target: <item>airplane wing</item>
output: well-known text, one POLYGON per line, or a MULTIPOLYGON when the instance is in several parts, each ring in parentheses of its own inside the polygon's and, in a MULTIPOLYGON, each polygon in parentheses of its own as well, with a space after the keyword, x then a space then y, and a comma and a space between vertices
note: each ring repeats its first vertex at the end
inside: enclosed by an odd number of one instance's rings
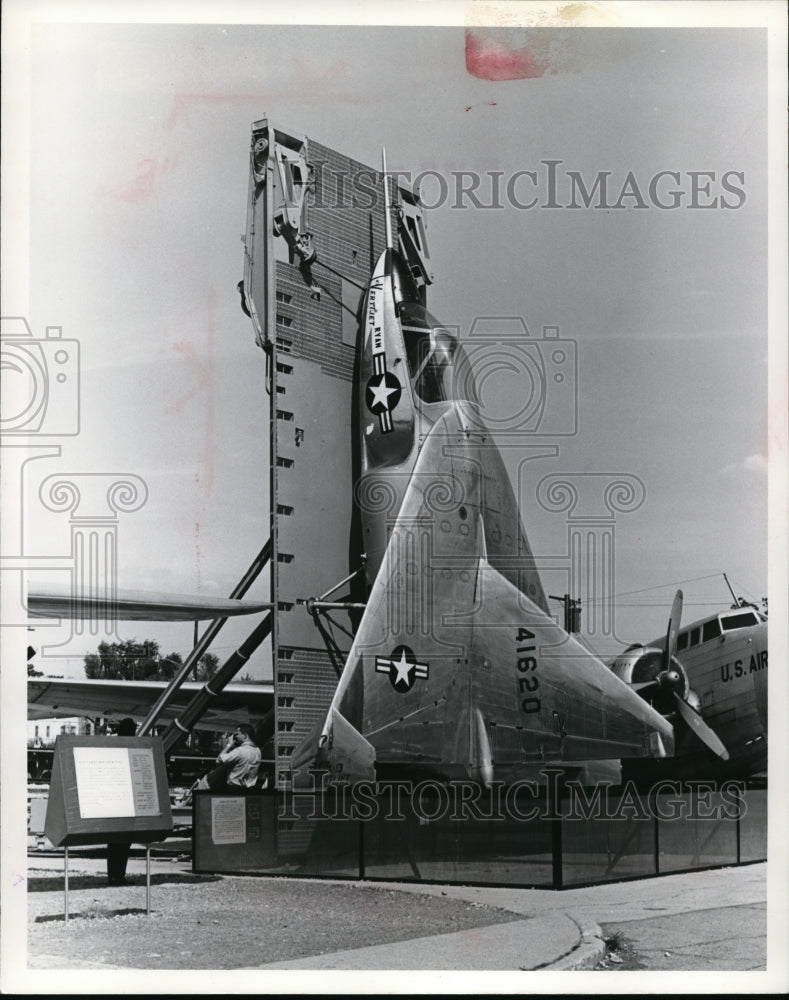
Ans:
MULTIPOLYGON (((28 678, 28 719, 75 716, 117 719, 129 717, 141 722, 166 686, 166 682, 146 681, 28 678)), ((241 722, 258 723, 273 709, 274 696, 272 683, 246 684, 235 683, 226 686, 195 728, 223 731, 234 730, 241 722)), ((204 685, 197 682, 185 682, 174 695, 174 700, 163 713, 162 722, 169 722, 204 685)))
POLYGON ((293 760, 294 773, 314 763, 351 778, 374 778, 374 764, 420 765, 445 777, 510 780, 528 765, 673 754, 673 730, 669 723, 564 630, 516 586, 517 570, 488 553, 488 535, 495 536, 498 513, 489 499, 505 471, 499 455, 464 417, 465 404, 457 403, 438 420, 425 439, 366 608, 318 741, 300 748, 293 760), (455 503, 436 502, 435 482, 454 482, 455 503))
POLYGON ((27 607, 30 618, 53 618, 156 621, 200 621, 255 613, 270 609, 272 603, 226 598, 210 598, 193 595, 168 594, 130 590, 118 590, 112 594, 97 595, 74 592, 71 587, 52 584, 28 590, 27 607))

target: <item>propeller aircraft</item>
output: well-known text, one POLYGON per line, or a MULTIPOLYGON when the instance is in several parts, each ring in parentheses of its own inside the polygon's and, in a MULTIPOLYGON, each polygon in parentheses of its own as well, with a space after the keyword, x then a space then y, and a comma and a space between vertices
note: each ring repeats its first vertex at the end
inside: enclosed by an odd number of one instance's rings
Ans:
POLYGON ((681 590, 675 595, 665 639, 629 647, 611 662, 611 670, 673 724, 676 741, 675 754, 669 761, 623 761, 623 777, 645 780, 698 777, 741 778, 764 772, 767 766, 767 619, 757 609, 742 606, 681 626, 683 595, 681 590))

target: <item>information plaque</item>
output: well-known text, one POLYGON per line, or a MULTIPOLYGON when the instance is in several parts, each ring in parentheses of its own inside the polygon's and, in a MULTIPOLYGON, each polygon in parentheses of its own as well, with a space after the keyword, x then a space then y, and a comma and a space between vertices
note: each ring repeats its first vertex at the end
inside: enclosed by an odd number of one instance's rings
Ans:
POLYGON ((239 796, 231 797, 214 797, 211 801, 212 840, 214 844, 242 844, 246 842, 247 835, 246 824, 246 804, 244 798, 239 796))
POLYGON ((44 833, 54 846, 129 841, 144 843, 163 839, 173 830, 163 749, 160 739, 152 737, 95 737, 59 736, 56 742, 44 833))

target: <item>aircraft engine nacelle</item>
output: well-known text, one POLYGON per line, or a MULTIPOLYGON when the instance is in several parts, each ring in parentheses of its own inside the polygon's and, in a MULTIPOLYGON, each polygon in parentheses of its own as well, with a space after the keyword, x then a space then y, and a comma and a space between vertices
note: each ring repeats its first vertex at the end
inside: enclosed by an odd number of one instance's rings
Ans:
POLYGON ((610 664, 613 673, 627 684, 634 687, 645 697, 651 701, 662 692, 668 694, 675 693, 681 698, 688 701, 695 709, 699 698, 691 691, 686 671, 676 657, 671 657, 669 669, 663 670, 663 650, 656 648, 638 645, 630 647, 610 664))

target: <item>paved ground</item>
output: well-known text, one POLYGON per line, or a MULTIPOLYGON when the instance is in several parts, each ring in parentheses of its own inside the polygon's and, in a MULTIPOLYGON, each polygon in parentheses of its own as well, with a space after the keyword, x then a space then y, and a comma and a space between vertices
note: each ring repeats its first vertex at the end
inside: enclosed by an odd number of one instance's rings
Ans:
MULTIPOLYGON (((28 901, 28 960, 31 970, 78 969, 84 970, 155 969, 298 970, 446 970, 526 972, 530 970, 605 969, 625 973, 635 970, 756 970, 765 968, 766 864, 761 864, 556 892, 545 890, 193 875, 187 856, 152 861, 151 916, 145 914, 144 858, 131 857, 132 884, 118 889, 106 886, 103 859, 71 855, 70 921, 63 921, 62 857, 30 856, 28 876, 18 884, 28 901), (606 954, 603 938, 612 945, 606 954)), ((83 992, 102 992, 107 979, 99 975, 97 988, 83 988, 83 992)), ((597 990, 606 989, 604 975, 597 990)), ((334 980, 316 980, 325 987, 334 980)))
POLYGON ((604 923, 601 929, 608 940, 621 938, 629 946, 623 963, 629 967, 656 970, 700 970, 704 971, 757 970, 766 969, 766 903, 757 903, 675 913, 627 921, 604 923))

